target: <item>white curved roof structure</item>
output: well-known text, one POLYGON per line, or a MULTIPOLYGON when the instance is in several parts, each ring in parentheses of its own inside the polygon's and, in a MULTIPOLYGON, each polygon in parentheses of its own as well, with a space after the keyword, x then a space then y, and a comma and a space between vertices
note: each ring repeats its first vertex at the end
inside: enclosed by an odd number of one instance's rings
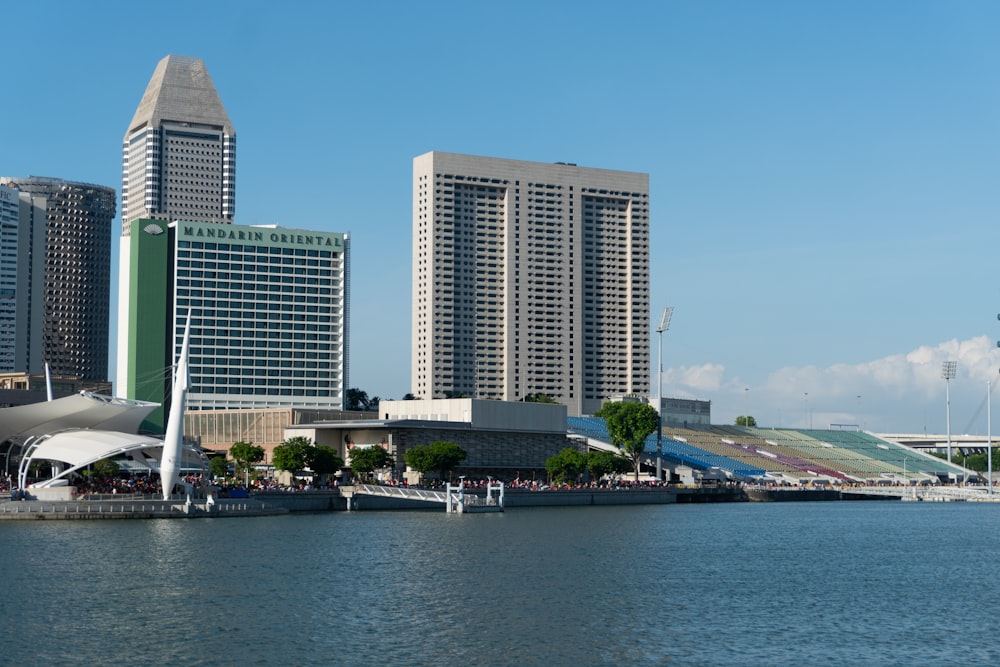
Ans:
POLYGON ((81 430, 60 433, 42 441, 31 453, 31 458, 64 462, 75 468, 82 467, 108 457, 154 447, 159 448, 164 443, 157 438, 105 431, 81 430))
MULTIPOLYGON (((158 438, 118 432, 88 429, 64 431, 48 437, 44 437, 32 445, 27 452, 21 467, 25 472, 33 460, 44 460, 64 463, 67 467, 50 479, 35 483, 32 487, 46 487, 60 484, 73 473, 103 459, 122 455, 126 455, 143 460, 145 466, 155 471, 159 471, 160 455, 165 441, 158 438)), ((195 447, 185 447, 182 451, 182 459, 191 466, 201 468, 203 455, 195 447)))
POLYGON ((0 409, 0 442, 18 436, 40 436, 70 429, 103 429, 128 433, 137 433, 142 422, 159 404, 155 403, 114 398, 86 392, 46 402, 0 409))

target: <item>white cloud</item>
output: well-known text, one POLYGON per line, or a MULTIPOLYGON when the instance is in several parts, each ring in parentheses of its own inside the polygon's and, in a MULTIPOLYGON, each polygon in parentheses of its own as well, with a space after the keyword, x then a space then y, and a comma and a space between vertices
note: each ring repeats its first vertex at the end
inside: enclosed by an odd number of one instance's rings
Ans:
POLYGON ((818 367, 784 367, 770 373, 762 382, 752 382, 728 375, 725 366, 714 364, 666 369, 664 376, 664 395, 713 401, 713 423, 732 423, 736 416, 750 412, 762 426, 808 427, 827 428, 832 424, 856 424, 874 431, 927 432, 943 433, 945 429, 945 383, 941 375, 942 363, 949 360, 958 361, 957 375, 950 383, 953 432, 986 433, 985 402, 988 381, 997 385, 1000 351, 985 335, 963 341, 951 340, 866 362, 818 367))

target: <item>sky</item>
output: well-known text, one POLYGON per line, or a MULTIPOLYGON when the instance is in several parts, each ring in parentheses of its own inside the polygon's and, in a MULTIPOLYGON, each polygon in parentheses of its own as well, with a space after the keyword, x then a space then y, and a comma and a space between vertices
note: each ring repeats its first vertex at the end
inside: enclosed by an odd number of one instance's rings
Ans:
MULTIPOLYGON (((121 188, 121 140, 158 61, 169 53, 203 58, 238 134, 236 222, 342 232, 352 235, 350 384, 380 398, 400 398, 410 390, 411 199, 413 158, 430 150, 649 173, 651 214, 651 329, 666 306, 675 308, 669 331, 651 336, 654 395, 661 342, 663 395, 712 401, 713 423, 723 424, 750 413, 760 426, 825 428, 849 424, 881 433, 945 433, 950 403, 951 433, 986 434, 991 413, 986 400, 1000 375, 998 274, 1000 143, 1000 2, 904 0, 738 0, 426 2, 178 2, 166 4, 49 2, 42 20, 26 7, 7 14, 0 55, 7 66, 0 98, 0 176, 51 176, 121 188), (956 378, 942 380, 941 364, 958 361, 956 378)), ((113 224, 113 276, 117 275, 118 220, 113 224)), ((116 334, 114 279, 111 334, 116 334)))

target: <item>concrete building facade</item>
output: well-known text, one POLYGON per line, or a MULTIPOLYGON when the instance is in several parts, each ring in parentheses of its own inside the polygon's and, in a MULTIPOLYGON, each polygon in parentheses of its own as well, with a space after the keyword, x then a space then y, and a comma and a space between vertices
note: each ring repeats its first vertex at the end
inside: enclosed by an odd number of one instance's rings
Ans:
POLYGON ((650 381, 649 262, 649 191, 648 174, 432 152, 413 159, 413 313, 411 391, 420 399, 462 396, 516 401, 542 393, 567 406, 570 415, 591 414, 612 394, 648 394, 650 381))
POLYGON ((311 439, 314 444, 333 447, 348 462, 352 449, 376 446, 384 447, 394 459, 393 477, 402 480, 406 471, 405 456, 408 449, 441 441, 453 442, 466 451, 467 457, 454 472, 455 476, 468 475, 480 480, 488 475, 504 480, 545 478, 545 461, 566 448, 578 446, 567 434, 567 409, 564 405, 468 399, 439 399, 435 400, 381 401, 377 420, 347 420, 292 424, 285 429, 286 437, 302 436, 311 439))
POLYGON ((116 193, 113 188, 55 178, 33 177, 20 178, 0 177, 0 188, 6 201, 7 218, 0 233, 0 317, 9 318, 11 305, 4 299, 14 298, 14 331, 4 327, 0 335, 4 339, 2 356, 9 360, 9 342, 13 332, 13 361, 10 372, 42 373, 47 362, 53 375, 74 377, 86 382, 105 382, 108 375, 109 345, 111 225, 116 213, 116 193), (16 230, 9 218, 15 191, 18 207, 16 230))
POLYGON ((15 368, 15 344, 17 325, 16 315, 17 297, 17 259, 19 234, 20 200, 18 191, 8 187, 0 187, 0 373, 12 373, 15 368))

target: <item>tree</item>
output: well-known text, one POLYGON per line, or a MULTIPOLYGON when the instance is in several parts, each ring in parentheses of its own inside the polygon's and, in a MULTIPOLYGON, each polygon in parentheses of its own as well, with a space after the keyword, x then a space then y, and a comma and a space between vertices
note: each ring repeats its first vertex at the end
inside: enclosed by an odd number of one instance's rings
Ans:
POLYGON ((214 478, 219 477, 225 478, 228 472, 228 459, 224 456, 215 456, 210 459, 210 472, 214 478))
POLYGON ((355 388, 349 388, 346 392, 346 410, 367 411, 371 409, 371 402, 366 391, 355 388))
POLYGON ((372 446, 370 447, 354 447, 350 452, 350 465, 353 473, 360 478, 371 474, 376 470, 391 466, 393 462, 392 458, 384 448, 380 446, 372 446))
POLYGON ((276 469, 294 473, 307 468, 309 452, 312 446, 311 438, 296 436, 286 440, 274 448, 272 460, 276 469))
POLYGON ((409 467, 421 473, 426 473, 432 471, 437 471, 442 479, 446 477, 448 472, 452 470, 467 457, 467 453, 455 443, 447 441, 436 441, 428 445, 419 445, 407 449, 404 455, 404 460, 409 467))
POLYGON ((546 470, 552 480, 558 483, 569 481, 575 482, 586 467, 586 456, 570 446, 562 450, 556 455, 548 458, 545 463, 546 470))
POLYGON ((742 415, 736 417, 735 424, 736 426, 749 427, 756 427, 757 425, 755 418, 749 415, 744 416, 742 415))
POLYGON ((406 450, 404 454, 404 461, 409 468, 423 474, 433 471, 435 469, 433 457, 428 446, 422 445, 412 447, 406 450))
POLYGON ((592 450, 587 453, 585 461, 586 468, 589 473, 591 480, 598 480, 607 475, 626 472, 630 466, 629 461, 620 455, 604 450, 592 450))
POLYGON ((412 393, 408 393, 403 396, 402 400, 406 401, 413 400, 418 400, 416 396, 412 393))
POLYGON ((646 438, 657 430, 659 423, 659 417, 655 408, 647 403, 621 401, 605 403, 595 415, 605 420, 612 443, 631 461, 637 482, 638 482, 641 459, 645 449, 646 438))
POLYGON ((108 458, 102 459, 94 463, 92 469, 95 476, 103 478, 109 478, 116 477, 120 472, 120 467, 118 463, 111 459, 108 458))
POLYGON ((528 394, 523 398, 523 402, 530 402, 550 404, 555 404, 556 400, 550 396, 546 394, 542 393, 536 393, 534 394, 528 394))
POLYGON ((253 464, 260 462, 264 459, 265 452, 263 447, 253 445, 252 442, 238 441, 231 446, 229 453, 235 463, 236 471, 243 471, 245 476, 245 484, 249 486, 249 471, 253 464))
POLYGON ((309 468, 317 475, 321 477, 334 473, 341 469, 344 465, 344 461, 338 454, 335 448, 327 446, 314 446, 309 449, 307 453, 307 463, 309 468))

